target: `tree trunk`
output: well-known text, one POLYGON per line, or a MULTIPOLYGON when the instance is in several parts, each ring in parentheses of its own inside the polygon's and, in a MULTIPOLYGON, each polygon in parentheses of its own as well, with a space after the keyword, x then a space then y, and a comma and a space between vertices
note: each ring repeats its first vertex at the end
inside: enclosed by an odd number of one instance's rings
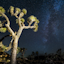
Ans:
POLYGON ((16 35, 13 43, 13 46, 11 54, 11 64, 16 64, 16 57, 17 53, 15 52, 17 52, 18 40, 17 36, 16 35))
POLYGON ((22 56, 24 60, 24 53, 22 53, 22 56))

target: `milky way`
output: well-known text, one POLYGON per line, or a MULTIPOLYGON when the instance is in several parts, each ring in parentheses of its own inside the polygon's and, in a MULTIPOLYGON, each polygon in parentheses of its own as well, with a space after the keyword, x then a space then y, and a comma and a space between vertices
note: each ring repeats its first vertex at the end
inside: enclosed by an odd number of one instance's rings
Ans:
POLYGON ((57 39, 55 40, 59 43, 62 39, 60 38, 62 37, 64 33, 63 34, 64 30, 63 32, 64 26, 63 27, 64 23, 63 21, 64 21, 63 17, 64 17, 62 12, 61 14, 61 10, 64 10, 62 7, 64 5, 64 1, 62 0, 49 0, 51 1, 44 2, 42 6, 42 11, 44 14, 42 18, 42 27, 43 25, 42 29, 41 33, 42 31, 42 42, 44 43, 45 49, 47 52, 47 48, 45 47, 47 47, 46 43, 48 43, 48 44, 56 41, 51 40, 51 38, 55 39, 57 39), (54 37, 54 38, 53 38, 53 37, 54 37))

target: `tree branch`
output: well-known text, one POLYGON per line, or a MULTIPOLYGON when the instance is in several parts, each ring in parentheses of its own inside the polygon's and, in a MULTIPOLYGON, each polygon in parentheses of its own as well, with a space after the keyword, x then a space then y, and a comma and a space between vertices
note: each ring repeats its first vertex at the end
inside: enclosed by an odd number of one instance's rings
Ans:
POLYGON ((5 37, 7 37, 11 35, 7 35, 3 37, 0 39, 0 43, 5 37))
POLYGON ((5 25, 7 28, 9 32, 12 36, 13 37, 15 37, 15 34, 8 24, 5 24, 5 25))
POLYGON ((30 21, 27 21, 29 25, 27 26, 32 26, 30 25, 34 22, 33 21, 29 22, 30 21))
POLYGON ((10 43, 8 47, 6 47, 6 51, 9 51, 12 47, 12 43, 14 39, 12 37, 12 41, 11 39, 10 43))
POLYGON ((0 11, 0 14, 2 14, 2 16, 6 19, 7 23, 6 25, 5 23, 5 25, 10 33, 11 33, 11 34, 14 38, 15 35, 13 31, 10 27, 10 22, 8 18, 5 14, 0 11))
POLYGON ((2 15, 6 20, 8 25, 10 25, 10 22, 8 18, 5 14, 0 11, 0 15, 1 13, 2 15))
POLYGON ((21 27, 21 24, 20 17, 17 19, 19 20, 18 25, 19 23, 19 27, 21 27))
POLYGON ((17 33, 18 38, 19 38, 22 32, 23 28, 24 27, 19 27, 19 29, 17 33))
POLYGON ((13 15, 17 18, 19 17, 14 13, 13 15))
POLYGON ((32 29, 36 27, 34 26, 25 26, 25 25, 22 27, 20 27, 17 33, 18 38, 19 38, 21 34, 23 29, 30 29, 28 28, 32 29))
POLYGON ((28 28, 32 29, 36 27, 35 26, 23 26, 24 29, 30 29, 28 28))

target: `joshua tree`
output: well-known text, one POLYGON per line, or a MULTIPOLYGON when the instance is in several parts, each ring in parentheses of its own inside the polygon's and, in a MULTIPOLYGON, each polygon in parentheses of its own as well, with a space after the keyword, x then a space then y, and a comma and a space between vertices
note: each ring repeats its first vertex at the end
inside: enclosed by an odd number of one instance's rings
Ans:
POLYGON ((61 55, 61 48, 57 50, 56 53, 59 55, 61 55))
POLYGON ((38 56, 38 51, 36 51, 36 55, 38 56))
POLYGON ((28 50, 24 48, 20 48, 20 52, 22 53, 22 57, 24 60, 24 56, 26 50, 28 50))
POLYGON ((35 52, 33 50, 32 53, 33 57, 35 54, 35 52))
POLYGON ((15 16, 16 18, 16 22, 19 26, 19 28, 17 32, 15 30, 15 32, 11 29, 10 25, 10 21, 6 14, 5 13, 5 9, 4 8, 0 6, 0 16, 5 18, 6 23, 5 21, 3 25, 2 21, 0 21, 0 32, 4 32, 5 33, 7 29, 10 34, 11 34, 12 40, 11 38, 11 42, 13 42, 12 50, 11 57, 11 64, 16 64, 16 59, 17 51, 18 41, 23 30, 24 29, 30 29, 28 28, 33 29, 34 29, 34 31, 35 33, 38 29, 38 25, 39 21, 36 17, 32 15, 30 17, 29 16, 27 20, 28 26, 27 26, 24 24, 25 20, 26 19, 22 18, 25 14, 26 16, 27 10, 26 9, 22 9, 22 10, 19 8, 15 8, 12 6, 11 5, 8 11, 8 12, 11 16, 15 16), (5 27, 2 26, 5 25, 5 27), (15 11, 15 12, 14 13, 14 11, 15 11))
POLYGON ((34 58, 32 58, 34 61, 35 54, 34 50, 33 52, 32 50, 32 57, 34 58))
POLYGON ((38 58, 39 59, 38 53, 39 54, 37 50, 36 53, 36 54, 38 58))

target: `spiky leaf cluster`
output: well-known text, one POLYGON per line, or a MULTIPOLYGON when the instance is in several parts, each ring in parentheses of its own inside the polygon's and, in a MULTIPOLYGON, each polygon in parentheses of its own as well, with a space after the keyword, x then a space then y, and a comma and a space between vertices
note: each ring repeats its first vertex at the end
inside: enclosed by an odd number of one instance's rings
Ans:
POLYGON ((38 25, 39 21, 35 16, 31 15, 32 16, 28 17, 28 23, 32 22, 33 23, 34 21, 34 31, 35 33, 38 29, 38 25))
POLYGON ((20 17, 23 17, 25 13, 25 16, 27 14, 27 10, 26 9, 22 9, 22 13, 20 8, 15 8, 15 13, 14 12, 14 7, 12 6, 10 6, 9 11, 8 9, 9 14, 14 15, 14 14, 16 15, 20 14, 20 17))
POLYGON ((21 11, 21 9, 19 8, 15 8, 15 14, 18 15, 21 11))
POLYGON ((2 22, 0 20, 0 27, 2 27, 2 22))
MULTIPOLYGON (((8 9, 9 14, 13 15, 14 13, 14 7, 12 6, 10 6, 9 11, 8 9)), ((15 14, 17 15, 21 12, 20 8, 15 8, 15 14)))
POLYGON ((21 18, 21 22, 24 23, 25 21, 25 19, 23 18, 21 18))
MULTIPOLYGON (((24 23, 26 21, 24 20, 26 19, 22 18, 20 19, 21 23, 24 23)), ((16 20, 16 24, 17 24, 19 20, 17 18, 16 20)))
POLYGON ((38 24, 35 24, 35 27, 33 31, 36 32, 38 31, 38 24))
POLYGON ((6 46, 2 46, 3 51, 7 50, 6 49, 6 46))
POLYGON ((31 21, 34 22, 39 23, 39 21, 35 16, 31 15, 32 16, 28 17, 28 21, 31 22, 31 21))
POLYGON ((20 47, 17 47, 17 55, 20 51, 20 47))
POLYGON ((26 9, 22 9, 22 12, 26 15, 27 14, 27 10, 26 9))
MULTIPOLYGON (((1 6, 0 7, 0 11, 3 13, 5 13, 5 9, 1 6)), ((1 13, 0 16, 2 16, 1 13)))
POLYGON ((19 20, 17 18, 16 20, 16 24, 17 24, 19 20))
POLYGON ((14 11, 14 7, 12 6, 11 5, 8 11, 9 14, 13 15, 14 11))
POLYGON ((7 62, 7 63, 11 61, 9 59, 5 61, 7 62))
POLYGON ((6 28, 4 27, 5 28, 0 28, 0 32, 6 33, 4 32, 6 32, 6 28))
POLYGON ((20 13, 19 17, 21 18, 25 15, 27 14, 27 10, 26 9, 22 9, 22 11, 20 13))
POLYGON ((28 17, 28 21, 35 21, 37 18, 35 16, 31 15, 32 16, 28 17))
POLYGON ((21 9, 19 8, 15 8, 16 11, 21 12, 21 9))

